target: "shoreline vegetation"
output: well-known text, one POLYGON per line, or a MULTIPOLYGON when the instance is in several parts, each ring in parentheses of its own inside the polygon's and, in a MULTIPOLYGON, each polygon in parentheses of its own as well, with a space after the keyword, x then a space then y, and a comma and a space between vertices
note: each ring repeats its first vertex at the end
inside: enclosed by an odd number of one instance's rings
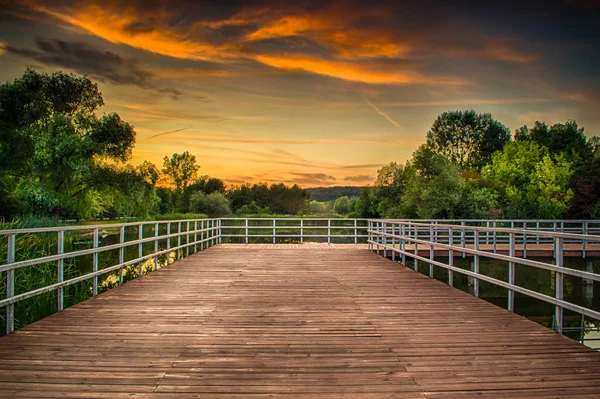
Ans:
POLYGON ((46 74, 28 68, 20 78, 0 85, 0 219, 4 228, 14 221, 25 227, 56 225, 67 220, 83 224, 93 220, 162 220, 194 217, 261 216, 445 219, 600 219, 600 138, 587 136, 574 120, 551 125, 536 120, 532 127, 522 126, 512 132, 489 114, 480 114, 473 110, 444 112, 438 116, 425 136, 425 141, 406 162, 391 162, 378 170, 374 184, 364 187, 340 187, 304 189, 297 185, 255 183, 227 186, 222 179, 199 174, 200 166, 195 156, 186 151, 165 156, 161 167, 147 161, 135 166, 129 163, 136 139, 135 128, 114 113, 101 114, 104 101, 96 83, 86 77, 58 72, 46 74))

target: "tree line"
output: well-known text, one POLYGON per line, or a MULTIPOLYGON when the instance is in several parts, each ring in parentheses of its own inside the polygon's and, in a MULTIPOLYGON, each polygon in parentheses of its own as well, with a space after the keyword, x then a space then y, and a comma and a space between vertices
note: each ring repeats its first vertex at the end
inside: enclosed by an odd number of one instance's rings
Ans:
POLYGON ((187 152, 164 158, 162 168, 148 161, 136 166, 129 164, 136 137, 134 128, 115 113, 98 115, 105 102, 96 84, 86 77, 58 72, 50 74, 40 73, 30 68, 19 78, 0 85, 0 217, 7 220, 28 215, 51 216, 63 219, 82 219, 126 217, 146 217, 159 214, 186 213, 201 213, 211 216, 224 216, 236 211, 295 214, 305 209, 308 194, 298 186, 255 184, 227 188, 221 179, 197 174, 200 168, 194 155, 187 152))
POLYGON ((408 218, 600 218, 600 140, 596 136, 589 140, 574 120, 549 126, 541 122, 518 128, 512 136, 508 128, 488 114, 479 114, 472 110, 444 112, 436 119, 426 136, 426 140, 405 163, 392 162, 378 170, 376 182, 371 186, 363 188, 358 196, 346 195, 327 201, 310 201, 308 192, 296 185, 256 183, 227 187, 222 179, 199 174, 200 167, 195 156, 187 152, 165 156, 161 167, 147 161, 135 167, 129 163, 136 138, 135 129, 115 113, 99 115, 104 102, 96 83, 84 77, 58 72, 48 75, 28 68, 20 78, 0 85, 0 217, 8 220, 27 215, 51 216, 64 219, 81 219, 131 217, 143 218, 164 214, 205 214, 209 216, 246 215, 287 215, 310 214, 329 216, 408 218))
POLYGON ((600 139, 596 136, 589 139, 575 121, 550 125, 537 121, 532 127, 524 126, 516 129, 512 137, 508 128, 488 114, 479 114, 473 110, 445 112, 436 118, 426 137, 426 142, 413 153, 412 158, 404 163, 392 162, 379 170, 375 184, 362 190, 356 202, 356 212, 362 217, 413 218, 442 218, 574 219, 600 219, 600 139))

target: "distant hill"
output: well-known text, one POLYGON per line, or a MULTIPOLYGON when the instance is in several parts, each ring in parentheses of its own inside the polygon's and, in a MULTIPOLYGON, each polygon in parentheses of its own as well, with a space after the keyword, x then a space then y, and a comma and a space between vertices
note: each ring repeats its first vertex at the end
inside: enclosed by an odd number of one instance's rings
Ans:
POLYGON ((352 186, 334 186, 332 187, 323 187, 307 188, 306 190, 310 196, 310 200, 314 200, 318 201, 323 202, 334 200, 340 197, 345 196, 351 197, 354 196, 359 196, 362 187, 352 186))

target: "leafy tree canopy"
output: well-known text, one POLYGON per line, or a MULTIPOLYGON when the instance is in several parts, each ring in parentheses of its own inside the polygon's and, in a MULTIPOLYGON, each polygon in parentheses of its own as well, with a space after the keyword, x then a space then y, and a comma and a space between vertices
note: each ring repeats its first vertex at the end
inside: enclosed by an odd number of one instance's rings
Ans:
POLYGON ((479 169, 489 162, 493 153, 502 149, 505 144, 510 141, 510 130, 505 126, 492 118, 491 114, 479 114, 472 110, 465 111, 453 111, 445 112, 437 117, 427 135, 427 146, 449 159, 461 168, 474 168, 479 169))

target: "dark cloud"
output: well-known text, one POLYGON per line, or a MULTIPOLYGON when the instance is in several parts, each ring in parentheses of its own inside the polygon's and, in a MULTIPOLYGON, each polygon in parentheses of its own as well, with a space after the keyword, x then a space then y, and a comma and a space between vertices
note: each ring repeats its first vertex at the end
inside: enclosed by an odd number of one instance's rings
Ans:
POLYGON ((335 176, 328 175, 324 173, 292 173, 293 175, 302 177, 323 180, 336 180, 335 176))
POLYGON ((160 88, 154 82, 154 75, 150 72, 139 67, 136 58, 126 58, 110 51, 104 51, 83 42, 71 42, 60 40, 44 40, 37 37, 36 42, 37 49, 31 49, 17 48, 9 45, 5 47, 6 52, 34 60, 43 64, 63 67, 71 69, 79 73, 88 75, 103 82, 109 82, 121 85, 133 85, 166 94, 175 99, 184 94, 183 92, 174 88, 160 88))
POLYGON ((334 176, 328 175, 324 173, 293 173, 291 174, 298 177, 284 181, 289 184, 309 185, 316 186, 330 185, 336 182, 336 178, 334 176))
POLYGON ((358 175, 354 176, 348 176, 343 179, 345 181, 355 182, 366 181, 370 181, 374 180, 374 177, 369 175, 358 175))

